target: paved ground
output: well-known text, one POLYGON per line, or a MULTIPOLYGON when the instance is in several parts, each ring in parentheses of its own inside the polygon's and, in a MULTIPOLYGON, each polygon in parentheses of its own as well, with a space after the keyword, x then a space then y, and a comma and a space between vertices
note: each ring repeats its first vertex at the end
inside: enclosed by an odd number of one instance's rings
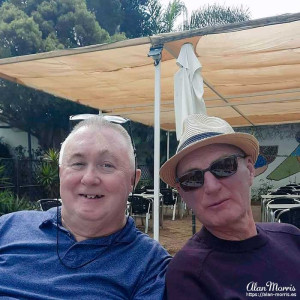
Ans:
MULTIPOLYGON (((168 250, 171 255, 174 255, 185 243, 192 235, 192 215, 188 214, 181 219, 177 219, 174 221, 171 220, 171 210, 168 210, 167 216, 164 217, 163 228, 160 229, 160 243, 168 250)), ((261 221, 260 206, 252 206, 252 209, 254 216, 255 221, 259 222, 261 221)), ((152 238, 153 234, 152 227, 152 223, 150 219, 150 227, 149 234, 152 238)), ((201 228, 200 222, 196 221, 196 232, 201 228)), ((141 222, 138 218, 137 223, 139 229, 144 230, 144 228, 140 226, 141 222)))

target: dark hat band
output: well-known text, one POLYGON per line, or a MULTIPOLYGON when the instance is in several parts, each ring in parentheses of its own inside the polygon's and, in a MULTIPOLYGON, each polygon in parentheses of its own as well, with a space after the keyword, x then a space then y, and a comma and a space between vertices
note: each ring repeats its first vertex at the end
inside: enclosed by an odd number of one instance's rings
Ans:
POLYGON ((176 153, 180 152, 182 150, 186 147, 195 142, 211 137, 219 135, 223 134, 222 133, 214 132, 205 132, 207 133, 198 134, 193 136, 188 139, 178 148, 176 153))

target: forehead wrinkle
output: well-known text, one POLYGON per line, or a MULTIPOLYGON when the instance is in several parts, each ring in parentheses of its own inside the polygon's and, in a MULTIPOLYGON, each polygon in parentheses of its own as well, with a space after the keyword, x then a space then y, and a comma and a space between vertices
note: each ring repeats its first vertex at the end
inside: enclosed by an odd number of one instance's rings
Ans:
MULTIPOLYGON (((100 158, 101 157, 105 156, 109 156, 115 159, 117 159, 116 155, 107 149, 102 150, 98 151, 96 155, 100 158)), ((90 155, 86 155, 86 153, 85 152, 81 152, 77 151, 78 152, 75 152, 71 154, 67 155, 70 159, 77 158, 83 158, 90 155)))

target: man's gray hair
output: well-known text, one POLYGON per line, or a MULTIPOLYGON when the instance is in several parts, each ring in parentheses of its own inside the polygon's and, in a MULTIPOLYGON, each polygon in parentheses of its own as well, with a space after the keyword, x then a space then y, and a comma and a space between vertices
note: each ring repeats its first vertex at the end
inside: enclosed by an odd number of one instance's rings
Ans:
POLYGON ((134 169, 135 163, 135 157, 132 143, 131 138, 128 133, 121 125, 114 123, 108 121, 100 116, 96 116, 82 121, 75 125, 75 126, 71 132, 64 141, 61 146, 59 157, 59 165, 61 165, 62 164, 65 147, 68 142, 79 129, 83 127, 86 127, 98 129, 100 133, 100 131, 105 128, 110 128, 119 133, 124 137, 124 141, 125 141, 128 147, 128 153, 131 163, 131 164, 134 169))

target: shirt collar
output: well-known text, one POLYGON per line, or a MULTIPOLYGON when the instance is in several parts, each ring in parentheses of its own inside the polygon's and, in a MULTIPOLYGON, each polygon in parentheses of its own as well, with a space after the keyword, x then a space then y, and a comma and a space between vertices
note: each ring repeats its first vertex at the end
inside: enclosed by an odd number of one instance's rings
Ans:
POLYGON ((195 239, 199 241, 203 241, 206 245, 223 252, 242 252, 256 249, 262 247, 267 243, 268 239, 266 234, 261 228, 257 226, 257 235, 245 240, 239 241, 233 241, 220 239, 216 237, 211 233, 203 226, 202 229, 191 239, 195 239))
MULTIPOLYGON (((137 230, 134 221, 132 217, 128 217, 126 223, 124 227, 118 231, 108 236, 91 239, 83 241, 80 243, 91 244, 108 245, 124 243, 131 243, 135 239, 137 235, 137 230)), ((58 210, 58 219, 59 227, 64 229, 61 224, 61 220, 60 215, 61 211, 61 207, 57 209, 56 207, 50 209, 46 211, 41 220, 39 227, 41 229, 50 227, 52 226, 57 227, 57 212, 58 210)))

